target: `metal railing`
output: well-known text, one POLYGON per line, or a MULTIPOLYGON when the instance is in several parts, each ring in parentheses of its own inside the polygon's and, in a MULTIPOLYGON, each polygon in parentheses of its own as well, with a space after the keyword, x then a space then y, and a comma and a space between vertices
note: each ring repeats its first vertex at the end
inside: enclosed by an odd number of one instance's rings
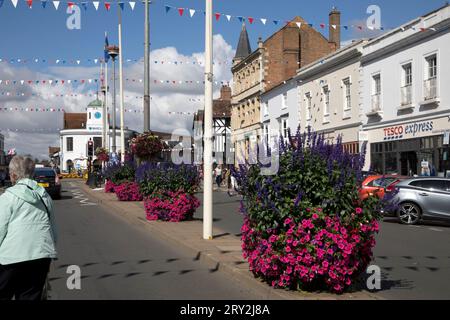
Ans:
POLYGON ((401 88, 401 106, 405 106, 413 104, 412 103, 412 85, 408 85, 401 88))
POLYGON ((425 100, 431 100, 437 98, 437 78, 435 77, 433 78, 431 78, 424 81, 424 96, 425 100))
POLYGON ((381 94, 379 93, 377 93, 372 95, 371 107, 371 111, 374 112, 380 112, 381 110, 381 94))

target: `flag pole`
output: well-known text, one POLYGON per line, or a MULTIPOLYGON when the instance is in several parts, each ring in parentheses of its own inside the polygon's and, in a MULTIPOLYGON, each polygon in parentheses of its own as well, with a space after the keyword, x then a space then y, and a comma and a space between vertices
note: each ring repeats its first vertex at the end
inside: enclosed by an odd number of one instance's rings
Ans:
MULTIPOLYGON (((105 59, 105 108, 106 114, 104 115, 105 119, 107 134, 107 144, 106 144, 109 154, 111 151, 111 139, 110 135, 109 116, 108 97, 109 93, 108 76, 108 58, 105 54, 104 61, 105 59)), ((105 32, 105 40, 107 37, 107 32, 105 32)))
POLYGON ((205 40, 205 101, 204 124, 204 151, 203 164, 204 168, 203 173, 204 183, 203 194, 204 198, 203 213, 203 238, 210 241, 213 237, 212 231, 213 215, 213 201, 212 150, 213 105, 213 63, 212 22, 213 7, 212 0, 205 0, 206 2, 205 40))
POLYGON ((125 145, 124 122, 124 107, 123 84, 123 62, 122 55, 123 57, 122 50, 122 17, 120 5, 119 4, 118 8, 119 21, 118 26, 119 48, 119 80, 120 102, 120 121, 121 143, 121 162, 124 163, 125 161, 125 149, 126 151, 125 145))
POLYGON ((145 44, 144 53, 144 104, 143 108, 144 114, 144 132, 150 132, 150 79, 149 56, 149 45, 150 47, 149 38, 150 27, 149 22, 149 9, 151 1, 149 0, 145 0, 145 16, 144 39, 144 46, 145 44))

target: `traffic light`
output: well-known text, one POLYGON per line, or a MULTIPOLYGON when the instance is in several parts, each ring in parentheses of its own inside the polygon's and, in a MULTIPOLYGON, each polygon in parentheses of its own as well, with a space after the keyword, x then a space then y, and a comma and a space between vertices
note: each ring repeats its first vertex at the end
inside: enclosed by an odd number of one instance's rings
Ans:
POLYGON ((89 140, 88 143, 87 153, 88 157, 93 157, 94 155, 94 144, 92 140, 89 140))

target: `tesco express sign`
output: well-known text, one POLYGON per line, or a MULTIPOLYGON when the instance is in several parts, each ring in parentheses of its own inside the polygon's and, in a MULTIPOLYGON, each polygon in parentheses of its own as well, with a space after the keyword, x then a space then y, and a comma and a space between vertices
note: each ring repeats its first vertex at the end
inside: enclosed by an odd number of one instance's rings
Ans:
POLYGON ((423 122, 419 122, 403 125, 390 127, 384 129, 384 135, 386 139, 388 137, 393 138, 391 137, 403 138, 404 135, 409 135, 414 137, 419 134, 422 133, 433 131, 433 121, 427 121, 423 122))

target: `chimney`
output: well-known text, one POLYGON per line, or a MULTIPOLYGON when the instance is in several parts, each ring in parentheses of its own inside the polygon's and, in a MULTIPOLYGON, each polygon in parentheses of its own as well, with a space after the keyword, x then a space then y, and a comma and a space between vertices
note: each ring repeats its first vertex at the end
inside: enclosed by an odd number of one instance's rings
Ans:
POLYGON ((336 49, 337 51, 340 47, 341 37, 341 33, 340 18, 341 14, 335 6, 329 14, 329 42, 337 44, 336 45, 336 49))
POLYGON ((225 101, 231 101, 232 94, 231 91, 231 87, 225 85, 221 87, 220 98, 220 100, 225 101))

